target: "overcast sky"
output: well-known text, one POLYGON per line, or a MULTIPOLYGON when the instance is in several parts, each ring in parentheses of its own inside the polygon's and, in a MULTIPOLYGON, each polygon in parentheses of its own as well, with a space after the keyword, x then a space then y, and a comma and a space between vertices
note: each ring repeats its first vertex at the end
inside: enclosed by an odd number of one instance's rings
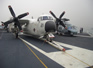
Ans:
POLYGON ((33 16, 35 18, 36 18, 42 14, 49 14, 49 12, 50 10, 54 12, 57 17, 59 17, 60 14, 64 11, 66 12, 63 18, 68 18, 70 19, 70 23, 74 24, 75 26, 88 28, 92 28, 93 26, 93 0, 0 0, 0 21, 4 21, 8 20, 11 16, 10 11, 9 13, 8 5, 11 5, 14 10, 16 14, 17 15, 21 14, 25 12, 29 12, 30 13, 29 16, 25 17, 27 18, 31 18, 33 16))

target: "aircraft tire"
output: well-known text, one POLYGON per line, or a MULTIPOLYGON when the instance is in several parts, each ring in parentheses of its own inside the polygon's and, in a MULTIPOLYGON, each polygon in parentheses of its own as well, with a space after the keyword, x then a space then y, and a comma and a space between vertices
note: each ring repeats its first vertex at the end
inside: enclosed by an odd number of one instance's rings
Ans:
POLYGON ((16 37, 17 39, 18 37, 18 33, 15 33, 16 37))
POLYGON ((74 34, 70 34, 71 38, 73 35, 74 34))
POLYGON ((52 42, 53 39, 51 38, 49 38, 48 34, 46 39, 48 40, 46 41, 52 42))

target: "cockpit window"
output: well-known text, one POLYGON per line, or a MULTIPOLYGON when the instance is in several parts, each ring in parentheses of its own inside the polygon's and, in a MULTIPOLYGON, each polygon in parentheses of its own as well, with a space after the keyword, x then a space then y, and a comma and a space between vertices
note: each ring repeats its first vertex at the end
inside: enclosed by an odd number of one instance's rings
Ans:
POLYGON ((43 16, 43 20, 48 20, 48 16, 43 16))
POLYGON ((43 16, 43 20, 53 20, 53 18, 49 16, 43 16))
POLYGON ((48 20, 52 20, 54 19, 50 16, 44 16, 40 17, 37 19, 39 21, 48 20))
POLYGON ((53 20, 53 18, 49 16, 49 20, 53 20))

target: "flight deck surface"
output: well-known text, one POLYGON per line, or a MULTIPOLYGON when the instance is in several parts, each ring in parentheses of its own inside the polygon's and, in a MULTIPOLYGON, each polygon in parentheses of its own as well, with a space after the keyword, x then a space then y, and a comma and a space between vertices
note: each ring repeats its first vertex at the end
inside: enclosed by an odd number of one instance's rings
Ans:
POLYGON ((89 36, 89 37, 85 35, 86 36, 72 36, 74 37, 67 36, 63 36, 55 35, 54 41, 61 45, 66 49, 66 52, 61 51, 55 48, 44 41, 28 36, 22 36, 24 35, 18 36, 21 38, 25 40, 25 41, 20 40, 22 39, 16 39, 14 35, 11 33, 7 33, 6 31, 2 30, 0 30, 0 68, 92 68, 93 64, 93 45, 92 47, 93 43, 93 38, 89 36))

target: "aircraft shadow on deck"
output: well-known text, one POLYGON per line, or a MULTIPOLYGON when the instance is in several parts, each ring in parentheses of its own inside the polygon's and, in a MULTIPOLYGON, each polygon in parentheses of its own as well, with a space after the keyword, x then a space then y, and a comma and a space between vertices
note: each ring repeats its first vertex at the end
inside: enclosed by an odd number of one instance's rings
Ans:
MULTIPOLYGON (((39 48, 44 51, 49 53, 50 52, 54 52, 61 51, 57 49, 45 42, 41 40, 28 36, 20 36, 20 37, 29 42, 35 46, 39 48)), ((71 50, 71 48, 63 47, 67 50, 71 50)))
POLYGON ((93 50, 93 45, 92 47, 93 42, 93 38, 83 37, 75 36, 71 37, 67 36, 63 36, 55 35, 54 41, 61 42, 66 44, 70 44, 70 45, 82 48, 90 50, 93 50), (59 37, 60 37, 60 38, 59 39, 59 37))

